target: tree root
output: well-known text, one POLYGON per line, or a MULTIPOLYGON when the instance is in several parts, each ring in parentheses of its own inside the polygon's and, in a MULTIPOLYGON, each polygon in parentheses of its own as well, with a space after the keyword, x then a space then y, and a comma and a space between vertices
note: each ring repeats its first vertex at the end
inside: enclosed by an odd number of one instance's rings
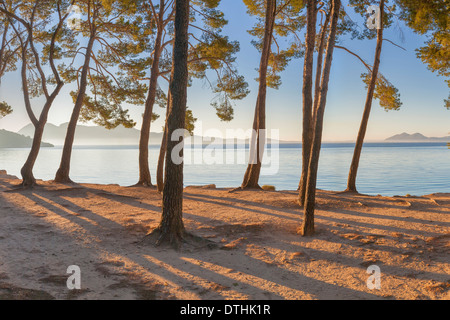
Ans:
POLYGON ((346 190, 339 192, 335 193, 338 194, 360 194, 357 190, 349 189, 347 188, 346 190))
POLYGON ((23 191, 30 190, 38 186, 38 185, 36 182, 32 183, 25 183, 23 182, 17 185, 12 185, 10 189, 8 190, 2 191, 6 193, 11 193, 23 191))
POLYGON ((73 182, 69 177, 65 178, 56 178, 52 181, 55 183, 64 184, 75 184, 74 180, 73 182))
POLYGON ((247 187, 241 186, 228 191, 228 193, 233 193, 239 191, 264 191, 264 189, 258 185, 257 186, 247 187))
POLYGON ((189 251, 200 250, 205 249, 210 250, 219 248, 219 245, 212 241, 199 236, 195 235, 184 230, 181 234, 175 234, 167 232, 163 232, 160 227, 158 227, 145 236, 142 240, 137 243, 140 245, 151 245, 157 247, 168 249, 173 249, 177 251, 189 251))
POLYGON ((132 187, 143 187, 147 188, 156 189, 156 188, 157 187, 150 182, 144 182, 140 181, 134 185, 129 186, 132 187))

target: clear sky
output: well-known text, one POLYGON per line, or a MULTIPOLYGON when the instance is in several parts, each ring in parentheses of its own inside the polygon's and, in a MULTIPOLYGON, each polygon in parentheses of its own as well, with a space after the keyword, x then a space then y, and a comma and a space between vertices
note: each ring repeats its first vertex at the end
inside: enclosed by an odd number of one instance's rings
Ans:
MULTIPOLYGON (((448 88, 443 78, 429 71, 416 56, 415 48, 421 47, 427 37, 415 35, 400 23, 400 28, 393 28, 385 32, 385 37, 401 45, 406 52, 385 41, 382 55, 380 71, 399 89, 403 105, 400 111, 384 111, 375 100, 369 124, 366 141, 378 141, 402 132, 414 133, 419 132, 427 136, 444 136, 450 133, 450 111, 444 108, 444 100, 448 95, 448 88)), ((214 128, 221 130, 224 134, 227 128, 248 130, 252 125, 258 85, 256 79, 260 56, 251 43, 252 38, 246 31, 252 27, 255 21, 246 14, 246 9, 242 1, 233 1, 222 1, 221 7, 230 23, 224 31, 231 39, 240 41, 241 50, 237 58, 238 71, 245 76, 251 92, 247 98, 235 103, 235 119, 229 123, 220 122, 209 102, 215 97, 210 93, 207 85, 197 80, 188 92, 188 104, 202 125, 203 130, 214 128)), ((356 139, 366 96, 366 89, 360 78, 360 74, 365 71, 364 66, 352 56, 342 50, 336 49, 332 68, 325 116, 324 133, 324 141, 352 141, 356 139)), ((301 137, 302 108, 301 97, 303 59, 298 59, 291 62, 282 76, 282 87, 278 90, 269 89, 267 96, 267 129, 279 129, 281 140, 300 141, 301 137)), ((14 114, 0 120, 0 128, 17 131, 29 123, 24 107, 19 74, 13 73, 5 76, 0 87, 0 100, 8 102, 14 109, 14 114)), ((57 125, 69 121, 72 105, 69 93, 73 88, 67 85, 57 99, 50 113, 49 122, 57 125)), ((372 65, 376 41, 343 40, 343 45, 356 52, 372 65)), ((139 129, 143 106, 127 106, 139 129)), ((160 132, 163 124, 162 117, 152 125, 152 131, 160 132)), ((365 21, 353 14, 355 21, 361 22, 361 28, 365 28, 365 21)), ((165 111, 157 107, 156 111, 163 116, 165 111)), ((34 107, 39 108, 39 101, 35 102, 34 107)))

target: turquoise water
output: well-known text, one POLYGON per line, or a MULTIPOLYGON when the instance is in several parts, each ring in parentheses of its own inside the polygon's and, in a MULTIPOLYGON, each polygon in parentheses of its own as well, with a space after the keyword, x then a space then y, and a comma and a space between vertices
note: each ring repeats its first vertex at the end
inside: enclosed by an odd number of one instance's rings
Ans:
MULTIPOLYGON (((362 193, 377 195, 422 195, 439 192, 450 192, 450 151, 445 143, 368 143, 363 149, 357 183, 358 190, 362 193)), ((107 147, 83 147, 77 146, 73 152, 71 177, 75 182, 86 183, 117 184, 125 186, 135 184, 138 176, 138 148, 133 146, 107 147)), ((246 149, 238 148, 233 154, 224 152, 223 157, 207 149, 201 150, 186 150, 187 163, 185 167, 185 185, 215 184, 219 187, 234 187, 239 186, 246 168, 247 154, 246 149)), ((266 164, 259 183, 274 185, 279 190, 296 190, 299 181, 301 168, 301 145, 287 144, 267 152, 265 159, 272 159, 271 164, 266 164)), ((318 185, 320 189, 341 191, 345 189, 349 167, 353 152, 353 144, 324 144, 322 148, 319 168, 318 185)), ((35 175, 37 179, 52 180, 58 167, 62 151, 60 147, 42 149, 35 167, 35 175)), ((0 149, 0 168, 20 177, 20 170, 28 154, 28 149, 0 149)), ((159 147, 150 146, 150 167, 154 178, 159 147)))

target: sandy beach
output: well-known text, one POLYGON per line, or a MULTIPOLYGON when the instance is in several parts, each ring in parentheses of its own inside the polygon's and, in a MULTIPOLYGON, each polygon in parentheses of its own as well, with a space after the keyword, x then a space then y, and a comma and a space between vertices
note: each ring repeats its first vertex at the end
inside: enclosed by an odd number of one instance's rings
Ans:
POLYGON ((65 185, 39 180, 39 186, 29 190, 13 189, 20 181, 2 171, 0 181, 0 299, 192 299, 196 300, 237 299, 286 300, 309 299, 341 299, 350 300, 373 299, 429 299, 448 300, 450 296, 450 194, 434 194, 421 197, 407 196, 386 197, 350 194, 318 190, 316 221, 317 234, 313 237, 301 237, 297 233, 303 214, 296 202, 296 191, 241 191, 229 193, 229 189, 186 187, 184 195, 184 218, 186 230, 216 243, 214 247, 187 248, 179 251, 142 244, 142 238, 160 222, 161 196, 153 189, 112 185, 75 184, 65 185), (67 289, 67 268, 73 265, 79 266, 81 273, 81 290, 67 289), (381 272, 381 289, 369 289, 367 267, 377 265, 381 272))

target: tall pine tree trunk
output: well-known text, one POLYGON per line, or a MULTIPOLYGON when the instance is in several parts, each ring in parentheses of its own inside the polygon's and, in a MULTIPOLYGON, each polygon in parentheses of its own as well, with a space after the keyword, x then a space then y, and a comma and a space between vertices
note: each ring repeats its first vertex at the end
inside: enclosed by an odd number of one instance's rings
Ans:
POLYGON ((309 165, 307 185, 305 201, 303 222, 300 231, 303 236, 309 236, 315 234, 314 215, 315 209, 316 187, 319 162, 322 139, 323 127, 323 121, 325 109, 332 62, 336 37, 337 26, 341 4, 341 0, 333 0, 332 5, 332 13, 330 31, 328 39, 322 79, 321 84, 319 103, 316 111, 316 115, 313 140, 309 165))
POLYGON ((95 37, 92 33, 85 53, 85 60, 80 79, 80 86, 75 104, 67 130, 60 165, 55 177, 55 182, 64 183, 68 183, 72 182, 69 175, 70 173, 70 168, 71 158, 75 134, 76 128, 84 101, 87 87, 87 80, 91 56, 92 51, 95 40, 95 37))
POLYGON ((265 29, 259 72, 259 88, 255 111, 253 127, 253 131, 250 143, 250 152, 249 163, 241 187, 243 189, 250 189, 252 188, 261 189, 258 183, 261 169, 263 149, 265 144, 266 112, 267 73, 272 41, 275 19, 277 5, 275 0, 267 0, 266 16, 265 21, 265 29))
MULTIPOLYGON (((168 137, 170 138, 176 129, 185 129, 185 119, 187 99, 188 71, 188 42, 189 38, 188 33, 190 0, 175 0, 175 39, 173 55, 172 81, 170 85, 170 109, 167 121, 168 125, 168 137)), ((160 224, 155 231, 158 235, 157 244, 167 243, 176 248, 180 248, 185 232, 182 215, 183 203, 183 163, 175 164, 171 156, 172 151, 180 142, 168 138, 163 195, 163 201, 162 216, 160 224)))
POLYGON ((149 165, 149 145, 151 122, 152 122, 153 108, 155 103, 157 88, 157 84, 159 76, 159 66, 162 48, 162 37, 164 32, 162 23, 165 7, 165 1, 161 0, 159 10, 159 24, 157 32, 157 36, 155 42, 153 61, 152 63, 150 81, 148 95, 146 100, 140 136, 139 151, 139 180, 137 185, 148 186, 152 186, 149 165))
POLYGON ((380 28, 377 32, 377 41, 375 59, 371 76, 371 81, 368 88, 368 91, 361 123, 357 138, 348 178, 347 187, 346 191, 351 192, 357 192, 356 183, 357 174, 359 166, 361 154, 367 129, 369 119, 372 107, 373 97, 375 90, 378 76, 383 40, 383 26, 384 10, 385 0, 380 0, 380 28))
POLYGON ((299 202, 301 206, 303 206, 306 192, 306 186, 312 139, 312 120, 313 100, 312 93, 314 52, 315 48, 316 36, 317 6, 317 0, 307 0, 307 23, 306 46, 304 61, 303 80, 302 97, 303 95, 303 122, 302 145, 302 168, 301 177, 299 185, 299 202))
POLYGON ((317 110, 319 104, 320 92, 320 88, 322 75, 323 65, 323 57, 325 48, 327 31, 329 26, 331 12, 327 13, 325 21, 321 31, 320 38, 320 42, 318 50, 317 66, 315 83, 314 96, 313 112, 312 119, 312 128, 315 122, 317 110))

